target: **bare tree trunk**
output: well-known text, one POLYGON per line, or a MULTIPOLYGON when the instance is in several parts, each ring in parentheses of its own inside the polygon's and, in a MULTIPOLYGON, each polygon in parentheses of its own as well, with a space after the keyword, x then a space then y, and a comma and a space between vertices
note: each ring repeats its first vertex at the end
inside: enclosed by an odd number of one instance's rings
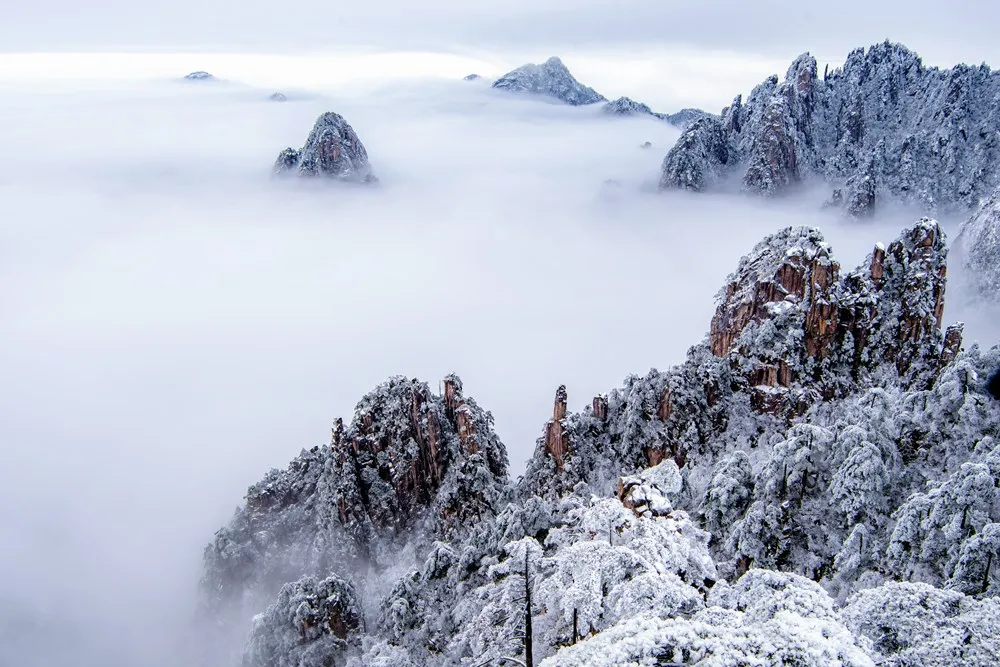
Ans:
POLYGON ((993 553, 990 553, 988 557, 982 587, 981 594, 984 594, 988 591, 990 583, 990 572, 992 564, 993 557, 993 553))
POLYGON ((579 636, 578 631, 578 612, 577 608, 574 608, 573 615, 573 635, 572 639, 571 644, 575 644, 578 640, 579 636))
POLYGON ((533 644, 531 597, 531 589, 529 565, 529 552, 525 548, 524 580, 525 578, 525 630, 524 639, 525 661, 526 667, 534 667, 532 650, 533 644))

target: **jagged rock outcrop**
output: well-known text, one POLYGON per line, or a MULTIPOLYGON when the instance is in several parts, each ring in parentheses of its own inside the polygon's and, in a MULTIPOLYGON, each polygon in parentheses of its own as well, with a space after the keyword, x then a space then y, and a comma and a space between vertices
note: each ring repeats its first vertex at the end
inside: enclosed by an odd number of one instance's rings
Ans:
POLYGON ((787 228, 762 240, 741 262, 717 296, 717 307, 706 342, 691 349, 687 363, 666 373, 652 371, 644 378, 630 378, 623 389, 595 400, 590 412, 568 416, 556 406, 560 417, 551 421, 525 478, 525 489, 535 494, 540 487, 562 493, 584 480, 600 485, 618 477, 617 471, 654 465, 669 457, 683 468, 687 460, 728 427, 733 415, 744 410, 787 421, 824 402, 849 395, 867 386, 888 383, 919 389, 931 388, 943 367, 954 361, 961 347, 961 325, 941 331, 945 287, 947 250, 943 233, 936 222, 925 218, 902 233, 887 249, 879 243, 861 266, 845 275, 819 230, 811 228, 787 228))
POLYGON ((553 98, 574 106, 593 104, 607 100, 601 94, 577 81, 558 57, 551 57, 543 64, 526 64, 500 77, 491 85, 495 89, 521 93, 530 93, 553 98))
POLYGON ((270 95, 268 99, 271 101, 279 102, 283 102, 287 101, 287 97, 284 93, 280 92, 275 92, 270 95))
POLYGON ((836 191, 830 202, 844 206, 851 215, 869 215, 883 196, 931 210, 942 208, 970 209, 1000 183, 1000 77, 985 66, 960 65, 948 70, 925 67, 918 56, 901 45, 886 42, 850 53, 843 67, 818 76, 815 58, 805 53, 793 62, 782 81, 774 75, 756 87, 745 101, 740 96, 716 118, 707 118, 693 124, 664 158, 660 188, 702 190, 726 178, 740 179, 743 190, 771 197, 804 181, 823 181, 836 191))
POLYGON ((686 128, 700 118, 710 116, 706 112, 696 109, 684 109, 674 114, 668 114, 655 112, 647 105, 633 100, 627 97, 621 97, 602 105, 602 111, 608 115, 625 116, 647 115, 665 121, 682 129, 686 128))
POLYGON ((563 424, 567 411, 567 398, 566 387, 563 385, 558 388, 555 396, 552 419, 545 426, 544 447, 547 454, 552 457, 558 472, 562 470, 563 462, 568 452, 567 439, 563 424))
POLYGON ((213 75, 204 71, 196 71, 185 75, 184 79, 190 81, 211 81, 217 78, 213 75))
POLYGON ((349 426, 338 418, 334 423, 330 445, 305 450, 283 470, 274 470, 248 490, 245 503, 205 550, 205 573, 202 586, 207 624, 241 615, 233 609, 251 609, 273 595, 282 584, 306 576, 392 565, 405 545, 424 548, 434 540, 459 537, 501 509, 508 493, 507 452, 494 432, 492 416, 464 394, 460 379, 452 374, 443 381, 443 395, 434 395, 425 383, 397 376, 376 388, 359 402, 349 426))
POLYGON ((367 151, 354 130, 339 113, 327 112, 318 118, 302 149, 287 148, 280 153, 272 169, 276 175, 293 174, 302 177, 323 177, 345 182, 372 184, 377 182, 369 161, 367 151))
POLYGON ((462 78, 465 81, 475 81, 480 80, 483 78, 481 76, 475 73, 471 73, 462 78))
POLYGON ((275 602, 256 618, 243 657, 243 667, 343 667, 351 651, 360 648, 360 631, 362 623, 362 613, 357 595, 350 584, 337 576, 331 576, 319 581, 312 577, 306 577, 282 587, 275 602))
POLYGON ((962 227, 956 240, 956 247, 962 258, 967 279, 974 285, 985 298, 1000 301, 1000 189, 991 195, 962 227))

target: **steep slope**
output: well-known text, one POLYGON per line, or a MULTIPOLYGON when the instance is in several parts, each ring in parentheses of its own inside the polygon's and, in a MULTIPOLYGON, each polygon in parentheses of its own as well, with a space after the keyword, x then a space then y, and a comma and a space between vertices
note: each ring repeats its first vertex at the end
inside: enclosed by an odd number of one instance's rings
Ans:
POLYGON ((966 274, 984 296, 994 300, 1000 300, 1000 189, 990 196, 961 228, 956 244, 962 254, 966 274))
POLYGON ((352 127, 338 114, 329 111, 318 118, 302 149, 287 148, 280 153, 273 167, 275 175, 293 174, 302 177, 324 177, 346 182, 371 183, 377 182, 368 159, 367 151, 352 127))
POLYGON ((212 633, 253 627, 243 658, 245 665, 349 666, 486 665, 532 658, 544 665, 720 664, 899 665, 960 655, 965 665, 995 665, 1000 587, 1000 403, 987 395, 989 376, 1000 364, 1000 348, 961 350, 961 325, 941 329, 948 252, 936 222, 923 218, 886 247, 878 243, 860 268, 842 275, 829 245, 815 228, 786 228, 756 244, 721 290, 709 334, 677 368, 626 379, 624 387, 597 398, 582 413, 569 413, 566 387, 559 387, 550 420, 523 477, 512 487, 506 477, 506 456, 486 414, 448 377, 440 397, 418 382, 397 377, 362 400, 350 427, 337 423, 331 445, 302 453, 286 471, 275 471, 248 492, 246 504, 206 551, 205 606, 212 633), (937 629, 932 637, 913 633, 920 623, 937 629))
POLYGON ((782 82, 774 75, 756 87, 745 101, 740 96, 716 118, 702 119, 690 127, 663 161, 660 189, 706 190, 730 178, 739 178, 743 190, 771 197, 807 180, 827 183, 833 190, 831 201, 856 216, 867 215, 883 197, 912 204, 927 210, 942 208, 971 209, 1000 182, 1000 77, 986 66, 959 65, 949 70, 925 67, 917 55, 900 45, 887 42, 851 52, 842 67, 818 76, 815 58, 805 53, 791 64, 782 82))
POLYGON ((519 93, 529 93, 553 98, 573 106, 587 105, 605 101, 604 97, 591 88, 584 85, 577 81, 558 57, 551 57, 543 64, 526 64, 500 77, 491 86, 496 89, 519 93))

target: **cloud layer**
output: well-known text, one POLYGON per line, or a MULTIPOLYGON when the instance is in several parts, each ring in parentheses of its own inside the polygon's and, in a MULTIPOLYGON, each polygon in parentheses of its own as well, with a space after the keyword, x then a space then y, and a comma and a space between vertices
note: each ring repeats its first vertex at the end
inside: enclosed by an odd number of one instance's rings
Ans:
MULTIPOLYGON (((462 375, 467 392, 492 411, 516 472, 521 470, 549 413, 555 386, 567 383, 573 410, 632 373, 676 363, 707 330, 716 293, 741 256, 763 235, 789 224, 820 224, 846 267, 860 261, 876 240, 889 241, 909 219, 891 216, 857 227, 819 213, 812 200, 769 205, 738 198, 659 195, 648 191, 677 130, 653 119, 606 119, 594 108, 574 108, 506 95, 460 79, 352 81, 334 89, 291 87, 287 104, 266 101, 273 88, 117 78, 0 81, 0 123, 17 131, 0 134, 0 197, 5 209, 0 221, 0 364, 6 377, 0 397, 0 512, 9 546, 0 556, 0 600, 20 619, 29 608, 41 631, 20 633, 19 665, 52 664, 58 650, 73 651, 81 665, 168 664, 192 601, 201 547, 228 515, 248 484, 306 447, 325 442, 332 418, 350 415, 359 396, 393 373, 436 381, 452 370, 462 375), (267 171, 280 148, 300 145, 319 112, 343 113, 365 143, 382 187, 366 191, 271 181, 267 171), (60 624, 60 642, 43 640, 51 623, 60 624)), ((641 87, 632 96, 649 100, 656 92, 641 87)), ((175 60, 177 76, 193 68, 175 60)))

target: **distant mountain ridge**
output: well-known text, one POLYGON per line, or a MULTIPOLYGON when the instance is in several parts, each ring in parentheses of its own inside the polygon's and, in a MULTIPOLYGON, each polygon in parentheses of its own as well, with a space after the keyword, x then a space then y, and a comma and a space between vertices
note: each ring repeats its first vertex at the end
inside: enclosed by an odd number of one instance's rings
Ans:
POLYGON ((879 201, 892 200, 912 204, 928 211, 940 209, 971 210, 1000 184, 1000 75, 985 66, 959 65, 948 70, 924 66, 919 56, 902 45, 888 42, 850 52, 843 66, 818 76, 816 59, 807 53, 794 60, 782 81, 774 75, 753 89, 748 97, 737 96, 718 118, 705 118, 693 124, 663 159, 660 189, 711 190, 731 178, 738 179, 744 191, 771 197, 804 182, 822 182, 832 189, 830 201, 856 216, 870 215, 879 201))
POLYGON ((654 112, 649 106, 626 97, 621 97, 603 105, 602 110, 609 115, 626 116, 640 116, 647 115, 667 122, 680 128, 685 129, 697 120, 712 115, 699 109, 687 108, 673 114, 654 112))
MULTIPOLYGON (((552 57, 542 64, 527 64, 517 68, 499 78, 492 84, 492 88, 514 92, 535 94, 555 99, 574 106, 590 105, 605 102, 602 109, 606 114, 622 116, 647 115, 670 123, 683 129, 699 118, 710 115, 698 109, 684 109, 674 114, 666 114, 654 112, 646 105, 624 96, 610 102, 594 89, 584 85, 574 78, 560 58, 552 57)), ((479 79, 479 75, 469 74, 464 80, 473 81, 479 79)))

